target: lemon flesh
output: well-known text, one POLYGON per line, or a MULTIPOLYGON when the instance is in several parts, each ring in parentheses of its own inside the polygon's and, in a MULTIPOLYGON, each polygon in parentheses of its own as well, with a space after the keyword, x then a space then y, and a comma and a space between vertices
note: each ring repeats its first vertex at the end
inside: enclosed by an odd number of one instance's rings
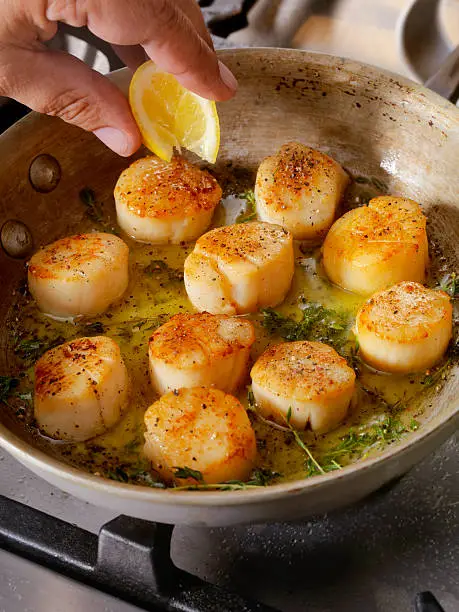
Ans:
POLYGON ((219 121, 215 102, 203 98, 182 87, 173 75, 161 72, 151 60, 139 67, 132 78, 129 90, 129 102, 145 146, 163 160, 170 161, 174 152, 174 148, 180 151, 182 147, 196 154, 202 159, 212 163, 216 161, 219 148, 220 136, 219 121))

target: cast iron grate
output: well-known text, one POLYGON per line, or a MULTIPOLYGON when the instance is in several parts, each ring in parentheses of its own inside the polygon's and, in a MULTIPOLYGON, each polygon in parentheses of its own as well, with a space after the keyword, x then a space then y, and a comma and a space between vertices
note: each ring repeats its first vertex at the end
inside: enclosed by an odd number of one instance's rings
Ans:
MULTIPOLYGON (((170 548, 173 526, 155 523, 122 515, 103 525, 98 536, 73 525, 0 495, 0 547, 55 571, 150 611, 159 610, 192 612, 274 612, 274 608, 250 600, 239 594, 222 589, 176 567, 171 559, 170 548)), ((414 607, 415 612, 444 612, 432 593, 427 591, 416 595, 414 607)))
POLYGON ((173 526, 154 523, 122 515, 103 525, 98 536, 78 527, 0 495, 0 547, 62 574, 136 605, 143 609, 194 612, 274 612, 273 608, 249 600, 238 594, 221 589, 177 568, 171 560, 170 548, 173 526))

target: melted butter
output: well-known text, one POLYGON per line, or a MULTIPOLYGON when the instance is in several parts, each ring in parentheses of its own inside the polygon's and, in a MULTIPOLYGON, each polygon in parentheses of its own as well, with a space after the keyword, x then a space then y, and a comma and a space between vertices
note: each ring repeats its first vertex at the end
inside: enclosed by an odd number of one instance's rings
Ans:
MULTIPOLYGON (((110 431, 85 443, 72 444, 43 439, 44 444, 52 454, 60 456, 65 461, 93 473, 123 479, 127 476, 148 472, 149 468, 142 454, 144 426, 142 415, 155 398, 149 382, 147 349, 149 336, 156 327, 175 313, 193 311, 185 291, 183 281, 168 280, 164 274, 144 271, 154 261, 164 261, 171 269, 182 270, 185 258, 191 251, 194 245, 154 247, 137 243, 123 236, 130 248, 130 284, 125 296, 103 315, 91 320, 68 322, 56 321, 40 313, 31 298, 19 298, 12 310, 9 323, 16 338, 11 340, 11 359, 23 370, 24 366, 13 354, 13 347, 18 339, 39 339, 46 344, 58 338, 62 341, 85 335, 83 326, 101 322, 106 334, 118 342, 130 374, 131 390, 130 402, 121 421, 110 431)), ((311 452, 320 457, 337 444, 350 428, 358 428, 372 423, 388 412, 388 407, 381 398, 389 404, 402 403, 396 416, 406 425, 413 416, 422 421, 419 397, 423 390, 422 375, 399 376, 382 374, 363 367, 358 379, 358 390, 347 420, 334 431, 325 435, 317 435, 307 430, 302 437, 311 452), (375 392, 378 397, 376 401, 365 389, 375 392)), ((326 279, 320 263, 320 249, 304 252, 295 244, 296 263, 294 279, 286 300, 277 310, 287 316, 300 317, 299 297, 354 315, 365 298, 339 289, 326 279)), ((251 415, 258 443, 259 465, 283 474, 278 480, 292 480, 305 477, 305 455, 289 431, 280 431, 251 415)), ((243 201, 235 195, 225 198, 216 213, 214 225, 233 222, 243 209, 243 201)), ((252 351, 252 360, 256 359, 269 343, 282 341, 281 338, 270 336, 261 324, 261 315, 250 315, 256 327, 257 339, 252 351)), ((33 367, 28 367, 21 382, 21 391, 28 391, 33 388, 33 367)), ((238 397, 247 407, 247 389, 242 389, 238 397)), ((74 232, 91 230, 91 225, 87 221, 74 232)))

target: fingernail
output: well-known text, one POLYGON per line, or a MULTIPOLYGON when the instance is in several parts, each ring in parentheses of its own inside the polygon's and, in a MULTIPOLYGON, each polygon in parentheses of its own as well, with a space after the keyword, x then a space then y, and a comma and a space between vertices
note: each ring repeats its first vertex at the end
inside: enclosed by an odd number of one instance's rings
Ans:
POLYGON ((228 67, 219 60, 219 66, 220 74, 221 78, 224 83, 232 92, 236 92, 238 85, 237 81, 235 77, 228 67))
POLYGON ((108 147, 121 156, 127 157, 133 153, 132 144, 127 134, 115 128, 107 127, 97 129, 92 133, 108 147))

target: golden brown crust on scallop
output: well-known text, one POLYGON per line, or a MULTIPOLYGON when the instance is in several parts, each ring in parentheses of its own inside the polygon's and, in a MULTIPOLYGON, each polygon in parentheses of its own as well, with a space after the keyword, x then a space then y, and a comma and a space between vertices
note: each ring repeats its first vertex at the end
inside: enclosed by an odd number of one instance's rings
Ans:
POLYGON ((407 248, 407 244, 411 244, 414 252, 418 251, 424 240, 426 228, 426 219, 418 203, 408 199, 388 196, 381 196, 371 200, 368 205, 352 210, 339 219, 331 229, 329 233, 325 244, 328 249, 334 249, 337 257, 356 260, 360 258, 365 261, 373 256, 382 261, 389 259, 396 253, 407 248), (339 242, 335 241, 335 235, 339 242))
POLYGON ((28 266, 28 273, 33 277, 39 279, 58 279, 61 273, 70 271, 76 276, 81 277, 85 272, 85 266, 93 264, 96 260, 105 261, 108 256, 106 249, 110 246, 114 245, 128 253, 128 247, 119 237, 110 234, 94 232, 95 233, 81 234, 60 239, 42 248, 33 255, 28 266))
POLYGON ((253 324, 249 320, 223 315, 214 315, 204 312, 193 314, 184 313, 175 315, 166 323, 155 331, 152 335, 149 342, 149 352, 150 358, 157 359, 177 367, 198 368, 215 360, 228 356, 241 349, 250 347, 255 340, 253 324))
MULTIPOLYGON (((102 356, 106 356, 108 350, 119 357, 120 353, 119 347, 109 338, 103 336, 99 337, 81 338, 66 343, 48 351, 38 360, 35 366, 35 396, 39 400, 51 395, 53 396, 61 393, 72 386, 72 375, 79 375, 83 373, 91 380, 91 369, 98 370, 103 361, 102 356)), ((97 395, 97 380, 93 379, 94 391, 97 395)))
POLYGON ((290 236, 288 231, 277 225, 253 221, 237 225, 218 227, 201 236, 196 243, 194 252, 213 258, 218 258, 225 262, 246 261, 257 263, 270 258, 276 243, 284 243, 290 236))
POLYGON ((302 198, 308 198, 322 186, 324 180, 328 179, 330 183, 335 179, 337 162, 325 154, 304 145, 295 142, 291 142, 282 146, 276 154, 265 159, 264 163, 268 162, 269 166, 273 168, 273 181, 268 190, 263 189, 264 178, 261 173, 257 179, 257 186, 262 192, 265 202, 273 211, 280 212, 288 208, 301 209, 302 198), (287 191, 293 193, 296 198, 286 200, 285 195, 287 191))
POLYGON ((319 342, 296 341, 298 342, 286 342, 269 347, 256 362, 251 371, 252 380, 261 386, 278 395, 302 401, 321 397, 325 395, 331 397, 339 394, 355 380, 355 373, 347 364, 346 360, 342 357, 331 347, 319 342))
POLYGON ((221 197, 222 191, 216 180, 209 172, 201 169, 179 156, 174 157, 170 162, 166 162, 155 156, 150 156, 135 161, 120 175, 114 191, 116 201, 126 206, 130 212, 142 217, 155 218, 168 218, 187 215, 191 216, 195 213, 215 208, 221 197))
POLYGON ((395 341, 400 344, 416 342, 429 336, 434 328, 452 317, 452 305, 449 297, 444 291, 428 289, 418 282, 405 281, 372 296, 361 308, 358 314, 357 321, 358 330, 371 332, 382 338, 395 341))

